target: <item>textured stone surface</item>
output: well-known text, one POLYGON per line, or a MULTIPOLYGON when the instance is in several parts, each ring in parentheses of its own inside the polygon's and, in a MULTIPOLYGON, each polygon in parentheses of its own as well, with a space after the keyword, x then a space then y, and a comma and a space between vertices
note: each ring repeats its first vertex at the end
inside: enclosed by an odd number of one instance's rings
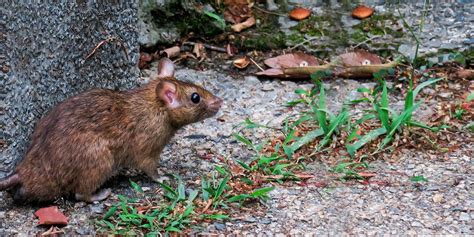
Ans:
POLYGON ((68 97, 94 87, 101 87, 121 89, 135 87, 138 70, 136 66, 138 59, 137 26, 138 3, 135 1, 111 2, 100 4, 95 1, 65 1, 52 4, 34 3, 26 4, 13 1, 8 4, 1 4, 0 11, 0 81, 0 97, 2 101, 0 105, 0 177, 11 171, 16 161, 23 156, 34 126, 38 119, 53 106, 68 97), (109 37, 117 39, 103 44, 89 59, 85 58, 101 41, 109 37), (125 53, 119 42, 122 42, 128 54, 128 60, 125 53))

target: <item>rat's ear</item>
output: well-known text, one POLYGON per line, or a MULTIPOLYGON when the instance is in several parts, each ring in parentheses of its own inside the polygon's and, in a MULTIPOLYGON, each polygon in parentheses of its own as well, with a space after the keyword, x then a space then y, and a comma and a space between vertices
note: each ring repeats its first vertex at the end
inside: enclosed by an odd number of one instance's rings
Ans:
POLYGON ((168 58, 162 58, 159 62, 157 68, 158 66, 158 76, 156 77, 161 78, 174 77, 175 67, 174 63, 168 58))
POLYGON ((178 94, 176 89, 177 85, 171 81, 163 80, 157 85, 156 89, 157 97, 165 103, 167 107, 172 108, 176 108, 180 106, 180 104, 178 100, 178 94))

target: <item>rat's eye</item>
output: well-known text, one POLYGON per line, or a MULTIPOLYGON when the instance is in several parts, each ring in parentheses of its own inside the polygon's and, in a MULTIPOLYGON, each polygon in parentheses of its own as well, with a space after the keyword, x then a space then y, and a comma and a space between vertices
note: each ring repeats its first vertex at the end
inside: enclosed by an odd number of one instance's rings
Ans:
POLYGON ((191 96, 191 101, 196 104, 200 102, 200 97, 198 93, 193 93, 191 96))

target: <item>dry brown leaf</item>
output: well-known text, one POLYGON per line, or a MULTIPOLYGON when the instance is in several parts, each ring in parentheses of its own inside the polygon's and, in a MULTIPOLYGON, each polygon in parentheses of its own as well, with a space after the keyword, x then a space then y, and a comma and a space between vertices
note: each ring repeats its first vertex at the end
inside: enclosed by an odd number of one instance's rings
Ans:
POLYGON ((290 10, 289 16, 291 19, 299 21, 307 18, 311 15, 311 11, 309 9, 303 8, 296 8, 291 11, 290 10))
POLYGON ((302 53, 294 53, 292 54, 286 54, 271 58, 267 59, 264 61, 265 65, 266 65, 271 68, 283 68, 296 67, 315 66, 319 65, 318 61, 314 56, 302 53))
POLYGON ((153 59, 153 57, 149 54, 144 52, 140 52, 140 56, 138 65, 139 69, 143 69, 148 68, 150 67, 150 63, 153 59))
POLYGON ((175 47, 168 48, 164 50, 160 51, 160 55, 164 56, 168 58, 171 58, 179 56, 180 52, 180 47, 178 46, 173 46, 175 47))
POLYGON ((233 65, 238 68, 240 69, 244 69, 245 68, 249 65, 250 61, 248 57, 241 57, 243 58, 239 58, 233 61, 233 65))
POLYGON ((382 62, 380 58, 376 55, 372 53, 365 51, 354 51, 356 52, 351 52, 340 55, 339 58, 341 60, 341 64, 345 66, 358 66, 365 65, 382 64, 382 62))
POLYGON ((358 172, 358 175, 366 179, 369 179, 377 175, 375 173, 367 172, 358 172))
POLYGON ((258 72, 255 74, 261 76, 280 77, 285 77, 285 76, 284 72, 280 69, 276 68, 272 68, 264 71, 258 72))
POLYGON ((206 50, 203 44, 201 43, 197 43, 194 45, 193 52, 196 56, 196 57, 202 61, 203 60, 206 58, 207 58, 206 50))
POLYGON ((224 13, 224 18, 225 20, 234 24, 240 23, 252 16, 252 12, 248 4, 235 4, 233 5, 228 5, 226 10, 224 13))
POLYGON ((233 25, 231 27, 234 32, 241 32, 241 31, 250 27, 254 25, 255 25, 256 21, 254 17, 253 16, 244 21, 244 22, 233 25))
POLYGON ((360 19, 364 19, 371 16, 373 14, 374 10, 374 9, 363 5, 359 5, 353 10, 352 15, 355 18, 360 19))

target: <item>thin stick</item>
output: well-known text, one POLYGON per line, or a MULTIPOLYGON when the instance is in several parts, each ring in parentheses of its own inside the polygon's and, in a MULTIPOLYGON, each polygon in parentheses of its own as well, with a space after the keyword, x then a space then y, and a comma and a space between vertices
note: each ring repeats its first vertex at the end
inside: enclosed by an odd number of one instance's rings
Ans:
POLYGON ((370 37, 367 39, 359 43, 352 47, 350 48, 354 49, 358 47, 363 44, 367 44, 370 41, 374 40, 374 39, 382 37, 383 36, 378 35, 374 35, 376 36, 370 37))
POLYGON ((202 211, 201 213, 204 213, 209 209, 213 202, 213 199, 209 199, 206 205, 202 211))
MULTIPOLYGON (((225 48, 214 46, 207 44, 202 44, 205 48, 216 51, 227 53, 227 50, 225 48)), ((185 42, 182 44, 186 45, 190 45, 195 46, 193 45, 197 44, 199 43, 192 42, 185 42)))
POLYGON ((280 13, 268 11, 255 6, 253 6, 254 8, 265 13, 270 14, 281 16, 287 16, 287 14, 280 13))
POLYGON ((319 37, 313 37, 309 38, 305 40, 300 43, 297 44, 290 48, 290 50, 293 50, 298 47, 304 45, 304 44, 312 41, 318 38, 319 37))
POLYGON ((104 40, 103 40, 97 44, 91 52, 85 58, 86 60, 92 56, 94 53, 95 55, 96 50, 102 46, 103 44, 111 42, 118 42, 119 46, 121 47, 124 52, 127 59, 128 60, 129 60, 128 53, 126 48, 124 45, 123 41, 116 37, 112 36, 104 40))
POLYGON ((250 61, 255 65, 262 71, 264 71, 264 69, 257 64, 251 57, 249 57, 250 61))

